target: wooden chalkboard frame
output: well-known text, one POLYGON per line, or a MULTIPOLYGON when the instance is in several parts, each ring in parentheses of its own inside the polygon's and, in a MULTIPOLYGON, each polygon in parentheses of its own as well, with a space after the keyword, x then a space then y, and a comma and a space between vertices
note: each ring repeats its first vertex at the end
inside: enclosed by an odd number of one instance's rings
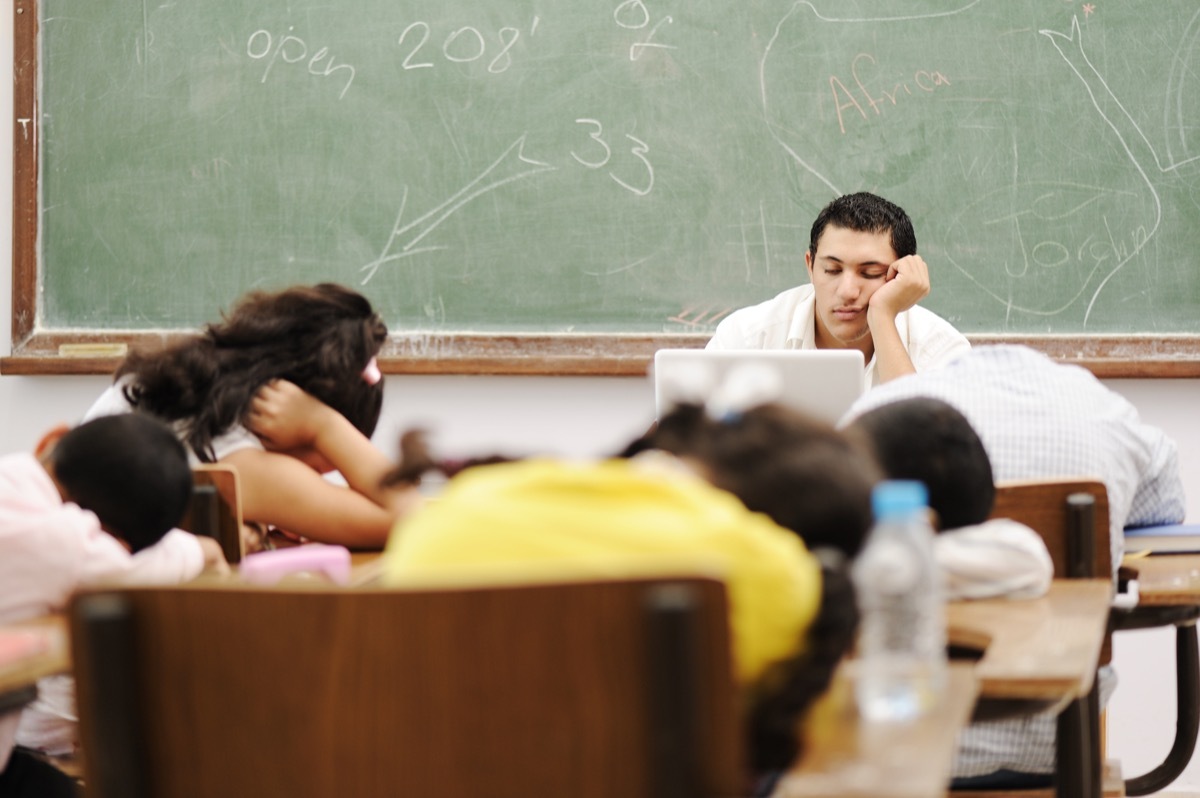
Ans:
MULTIPOLYGON (((124 344, 130 348, 154 346, 188 331, 43 330, 38 328, 39 257, 38 70, 38 0, 14 0, 13 229, 12 276, 12 353, 0 359, 0 373, 16 375, 109 374, 118 366, 118 356, 71 357, 60 354, 63 344, 124 344)), ((422 334, 418 343, 401 333, 394 335, 380 361, 385 374, 567 375, 628 376, 644 375, 656 349, 666 347, 701 347, 707 339, 704 335, 591 334, 422 334)), ((1133 334, 1091 336, 970 335, 973 344, 1016 343, 1029 345, 1061 361, 1080 364, 1102 378, 1200 378, 1200 334, 1147 335, 1133 334)))

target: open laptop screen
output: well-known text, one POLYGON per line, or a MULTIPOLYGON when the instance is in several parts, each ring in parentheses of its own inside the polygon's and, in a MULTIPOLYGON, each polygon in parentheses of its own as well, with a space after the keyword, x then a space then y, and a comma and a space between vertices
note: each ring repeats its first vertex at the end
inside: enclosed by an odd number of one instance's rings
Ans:
POLYGON ((864 389, 864 362, 862 353, 856 350, 739 350, 661 349, 656 352, 652 369, 655 388, 656 417, 660 417, 675 404, 682 401, 709 402, 715 395, 720 401, 743 390, 753 395, 756 388, 751 383, 766 378, 773 381, 769 394, 778 394, 773 400, 833 424, 837 422, 864 389))

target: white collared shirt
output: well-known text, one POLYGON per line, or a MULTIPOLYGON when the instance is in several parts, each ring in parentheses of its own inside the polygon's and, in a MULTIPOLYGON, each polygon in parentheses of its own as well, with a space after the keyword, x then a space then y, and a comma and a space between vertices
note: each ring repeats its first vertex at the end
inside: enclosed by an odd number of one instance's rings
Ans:
MULTIPOLYGON (((721 321, 707 345, 707 349, 816 349, 815 332, 815 290, 810 283, 784 291, 772 299, 736 311, 721 321)), ((917 306, 896 316, 897 331, 917 372, 940 368, 970 349, 968 340, 950 324, 932 312, 917 306)), ((865 386, 872 387, 879 383, 876 359, 873 355, 865 368, 865 386)))
MULTIPOLYGON (((214 460, 218 461, 235 452, 244 449, 266 450, 261 440, 240 423, 236 423, 213 438, 211 444, 214 460)), ((86 412, 82 420, 86 422, 98 417, 128 413, 134 410, 123 392, 130 379, 126 377, 109 386, 86 412)), ((177 422, 171 425, 182 442, 186 434, 187 422, 177 422)), ((191 448, 185 446, 191 467, 200 464, 201 460, 191 448)))

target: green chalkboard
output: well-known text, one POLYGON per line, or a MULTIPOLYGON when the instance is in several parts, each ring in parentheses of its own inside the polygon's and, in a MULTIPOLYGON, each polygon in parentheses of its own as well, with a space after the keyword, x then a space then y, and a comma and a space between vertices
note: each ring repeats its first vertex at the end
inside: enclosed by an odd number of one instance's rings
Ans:
POLYGON ((17 0, 37 17, 37 110, 16 130, 37 145, 37 330, 178 330, 200 325, 248 288, 328 279, 357 286, 380 306, 402 345, 418 355, 457 335, 703 337, 725 313, 805 280, 803 258, 812 217, 832 196, 874 190, 910 210, 935 286, 926 304, 972 336, 1185 336, 1200 332, 1200 7, 1191 2, 1036 0, 466 0, 224 0, 109 3, 17 0))

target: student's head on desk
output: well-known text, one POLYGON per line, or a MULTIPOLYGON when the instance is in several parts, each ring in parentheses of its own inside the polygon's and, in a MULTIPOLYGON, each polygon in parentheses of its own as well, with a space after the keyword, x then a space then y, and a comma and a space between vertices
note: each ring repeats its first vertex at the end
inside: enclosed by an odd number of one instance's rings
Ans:
POLYGON ((36 448, 38 459, 55 484, 64 502, 71 502, 95 514, 105 530, 136 552, 153 545, 181 520, 192 490, 192 474, 184 448, 170 428, 155 419, 136 414, 97 418, 72 428, 58 427, 46 434, 36 448))
POLYGON ((850 558, 857 554, 871 523, 870 488, 882 476, 868 452, 853 435, 845 435, 823 422, 770 401, 741 411, 724 412, 714 417, 703 404, 680 404, 644 435, 628 445, 621 455, 626 457, 650 450, 667 452, 695 465, 713 484, 736 495, 751 510, 764 513, 781 526, 798 533, 811 549, 834 548, 850 558))
POLYGON ((954 407, 938 398, 918 397, 889 403, 864 413, 850 424, 850 430, 861 432, 873 447, 877 459, 889 478, 916 480, 925 483, 929 492, 929 505, 936 515, 939 529, 956 529, 983 523, 990 516, 995 500, 995 484, 989 456, 980 438, 966 417, 954 407))
POLYGON ((128 377, 125 394, 133 406, 169 421, 185 423, 187 444, 201 460, 212 461, 212 439, 242 421, 257 390, 272 380, 285 379, 340 413, 368 438, 373 433, 381 413, 383 385, 375 359, 387 337, 387 327, 365 296, 338 284, 297 285, 276 292, 256 291, 242 296, 220 321, 206 325, 202 332, 159 351, 133 351, 117 370, 116 378, 128 377))

